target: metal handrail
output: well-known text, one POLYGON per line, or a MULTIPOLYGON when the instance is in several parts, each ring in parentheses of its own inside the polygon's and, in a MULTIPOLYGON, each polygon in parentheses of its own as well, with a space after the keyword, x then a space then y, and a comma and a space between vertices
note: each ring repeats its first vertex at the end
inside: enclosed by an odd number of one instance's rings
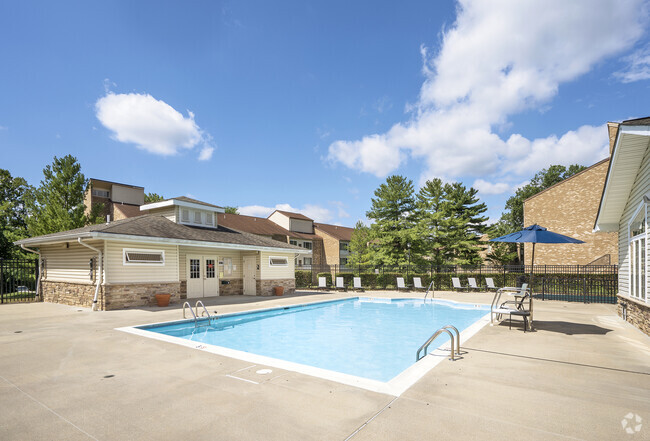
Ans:
MULTIPOLYGON (((447 325, 442 327, 442 329, 452 329, 456 334, 456 355, 460 355, 460 333, 458 329, 455 326, 451 325, 447 325)), ((453 345, 453 340, 452 343, 453 345)))
POLYGON ((186 318, 185 309, 187 305, 187 307, 191 313, 194 319, 194 320, 196 326, 197 318, 197 317, 188 301, 185 301, 183 305, 183 316, 184 320, 186 318))
POLYGON ((198 318, 199 314, 198 313, 198 309, 199 305, 201 306, 203 310, 201 314, 201 316, 202 318, 205 313, 210 321, 211 317, 211 315, 210 314, 201 300, 198 300, 195 305, 195 314, 198 318))
POLYGON ((432 299, 434 295, 434 288, 433 290, 434 281, 431 281, 426 291, 424 298, 425 301, 426 299, 428 294, 431 289, 432 295, 432 299))
POLYGON ((426 357, 428 347, 438 336, 445 332, 450 336, 451 342, 451 361, 455 360, 454 355, 454 337, 453 333, 444 327, 439 329, 419 348, 416 353, 416 362, 420 360, 420 353, 423 349, 426 357))

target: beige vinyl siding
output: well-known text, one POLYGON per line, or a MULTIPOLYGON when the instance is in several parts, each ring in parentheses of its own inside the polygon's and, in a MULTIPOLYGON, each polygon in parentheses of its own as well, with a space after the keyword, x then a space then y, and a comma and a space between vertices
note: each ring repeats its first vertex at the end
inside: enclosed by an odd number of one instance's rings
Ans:
POLYGON ((261 280, 280 279, 293 279, 295 276, 295 270, 294 253, 261 251, 260 260, 260 272, 259 277, 261 280), (276 266, 270 266, 269 261, 269 256, 286 257, 288 261, 288 265, 286 267, 276 266))
MULTIPOLYGON (((242 271, 243 266, 242 255, 245 254, 253 254, 250 252, 244 252, 235 250, 231 250, 203 247, 195 247, 179 246, 179 259, 180 263, 179 268, 179 274, 180 280, 187 280, 187 255, 201 255, 216 256, 219 260, 225 257, 232 258, 233 270, 231 276, 224 276, 224 278, 243 278, 242 271)), ((222 271, 220 267, 218 271, 222 271)))
MULTIPOLYGON (((45 280, 52 281, 61 281, 90 284, 94 282, 90 277, 90 267, 89 262, 91 258, 96 258, 98 254, 74 241, 69 243, 67 248, 65 243, 40 247, 41 257, 46 260, 45 267, 45 280)), ((101 241, 87 241, 89 245, 102 250, 103 246, 101 241)), ((95 267, 95 277, 97 277, 97 264, 95 267)))
POLYGON ((126 283, 131 282, 135 283, 152 282, 171 282, 178 281, 178 254, 176 245, 107 241, 105 249, 106 256, 105 261, 106 267, 106 283, 126 283), (162 250, 165 254, 165 260, 164 265, 125 265, 123 261, 123 251, 125 248, 132 249, 157 251, 162 250))
POLYGON ((165 217, 173 222, 177 222, 177 210, 178 210, 176 206, 170 206, 164 207, 149 210, 141 212, 144 214, 152 214, 161 215, 165 217))
POLYGON ((268 219, 279 225, 287 230, 290 230, 290 219, 286 216, 285 215, 278 212, 274 212, 268 219))
MULTIPOLYGON (((630 267, 628 224, 634 214, 643 200, 643 196, 650 191, 650 155, 647 150, 631 191, 624 211, 619 224, 619 294, 629 296, 629 281, 630 267)), ((649 247, 646 244, 646 253, 649 247)))

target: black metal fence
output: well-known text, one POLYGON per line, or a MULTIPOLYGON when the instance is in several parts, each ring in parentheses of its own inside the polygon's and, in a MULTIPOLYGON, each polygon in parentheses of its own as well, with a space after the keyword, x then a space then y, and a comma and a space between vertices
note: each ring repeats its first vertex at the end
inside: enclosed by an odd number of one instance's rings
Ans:
POLYGON ((528 265, 484 266, 448 266, 422 265, 384 266, 312 265, 308 267, 296 267, 296 288, 307 288, 317 286, 318 277, 325 277, 330 285, 337 275, 344 277, 346 284, 351 284, 353 277, 360 277, 363 286, 368 289, 395 289, 397 277, 404 277, 407 284, 412 284, 413 277, 420 277, 422 283, 425 287, 433 280, 435 290, 452 290, 452 277, 458 277, 463 285, 467 285, 467 277, 474 277, 479 286, 485 285, 485 278, 492 278, 497 287, 510 286, 519 286, 523 283, 531 283, 531 269, 533 274, 532 287, 535 298, 546 300, 558 300, 597 303, 616 303, 616 295, 618 288, 618 267, 614 265, 535 265, 533 269, 528 265))
POLYGON ((0 259, 0 303, 29 302, 37 300, 36 288, 37 290, 36 282, 38 278, 38 261, 30 259, 14 259, 8 260, 4 259, 0 259))

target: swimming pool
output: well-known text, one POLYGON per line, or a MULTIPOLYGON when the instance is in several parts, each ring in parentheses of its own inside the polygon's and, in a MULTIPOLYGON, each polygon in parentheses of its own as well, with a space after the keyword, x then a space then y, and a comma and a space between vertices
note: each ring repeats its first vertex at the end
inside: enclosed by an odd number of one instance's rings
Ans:
MULTIPOLYGON (((148 334, 155 333, 169 341, 185 340, 186 344, 200 349, 225 348, 230 356, 250 354, 262 357, 261 361, 278 360, 286 362, 292 367, 299 366, 311 367, 317 371, 327 371, 340 374, 339 376, 370 380, 370 382, 389 383, 415 363, 416 351, 436 329, 451 323, 462 332, 486 316, 490 309, 485 305, 472 305, 440 300, 404 299, 378 299, 358 297, 354 298, 219 316, 208 325, 206 321, 196 328, 193 320, 142 326, 135 328, 148 334)), ((445 335, 432 346, 440 346, 449 340, 445 335)))

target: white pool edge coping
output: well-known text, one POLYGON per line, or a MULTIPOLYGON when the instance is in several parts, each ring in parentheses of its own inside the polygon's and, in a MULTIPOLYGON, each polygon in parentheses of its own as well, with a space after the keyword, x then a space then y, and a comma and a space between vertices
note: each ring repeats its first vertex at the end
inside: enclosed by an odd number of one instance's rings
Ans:
MULTIPOLYGON (((145 330, 138 327, 177 323, 190 320, 183 320, 152 323, 126 327, 114 328, 116 330, 165 342, 172 343, 218 355, 295 372, 371 391, 390 395, 398 397, 412 386, 431 370, 446 358, 449 358, 451 341, 441 345, 389 381, 383 382, 293 362, 223 347, 192 341, 182 338, 145 330)), ((461 346, 491 321, 489 312, 460 333, 461 346)), ((237 315, 334 302, 346 299, 322 301, 286 306, 258 309, 222 314, 218 316, 223 317, 237 315)), ((445 299, 444 302, 490 306, 482 304, 451 301, 445 299)), ((361 297, 351 297, 349 299, 357 299, 361 297)), ((399 300, 409 300, 400 298, 399 300)), ((372 297, 363 297, 368 299, 372 297)))

